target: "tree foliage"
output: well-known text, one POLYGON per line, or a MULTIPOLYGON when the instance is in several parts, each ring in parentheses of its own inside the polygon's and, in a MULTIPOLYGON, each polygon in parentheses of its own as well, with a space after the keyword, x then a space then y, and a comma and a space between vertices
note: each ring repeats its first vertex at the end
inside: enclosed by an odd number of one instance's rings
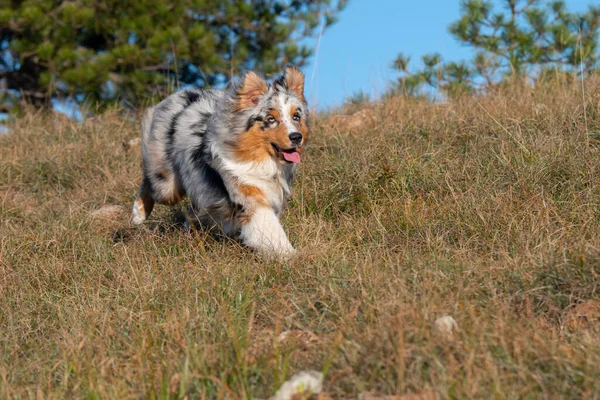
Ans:
POLYGON ((54 97, 68 97, 77 101, 103 104, 118 101, 136 106, 167 85, 214 85, 226 82, 241 70, 258 69, 266 74, 273 73, 287 62, 302 66, 313 52, 307 40, 335 22, 336 16, 345 4, 344 0, 71 0, 0 0, 0 96, 4 95, 5 108, 14 103, 15 98, 25 99, 37 105, 47 104, 54 97))
POLYGON ((582 13, 569 12, 564 1, 516 0, 501 0, 503 9, 496 9, 491 1, 479 0, 461 0, 461 17, 449 26, 449 33, 462 44, 472 48, 476 51, 471 61, 452 62, 444 63, 439 53, 426 55, 422 57, 423 69, 414 73, 409 70, 410 57, 401 53, 391 66, 399 73, 396 89, 406 95, 415 95, 426 84, 439 88, 446 95, 454 96, 483 88, 490 88, 508 79, 528 77, 540 77, 548 70, 587 75, 598 69, 598 33, 600 29, 600 6, 590 5, 587 11, 582 13))

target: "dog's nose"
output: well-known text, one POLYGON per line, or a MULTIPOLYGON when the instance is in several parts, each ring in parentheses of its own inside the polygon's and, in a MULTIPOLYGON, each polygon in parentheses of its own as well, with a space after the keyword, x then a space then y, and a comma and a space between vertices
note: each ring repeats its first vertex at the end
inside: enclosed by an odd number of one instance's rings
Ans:
POLYGON ((296 145, 300 145, 302 142, 303 135, 299 132, 294 132, 289 135, 289 138, 292 144, 296 145))

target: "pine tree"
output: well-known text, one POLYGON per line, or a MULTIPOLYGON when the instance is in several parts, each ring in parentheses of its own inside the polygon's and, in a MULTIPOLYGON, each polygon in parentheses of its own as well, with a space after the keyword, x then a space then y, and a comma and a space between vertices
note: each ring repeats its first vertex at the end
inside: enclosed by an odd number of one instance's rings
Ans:
POLYGON ((443 63, 440 54, 425 55, 422 59, 423 69, 414 73, 409 71, 407 57, 401 53, 392 67, 401 75, 395 87, 398 92, 405 93, 406 81, 411 81, 411 91, 417 92, 421 86, 427 84, 440 89, 447 95, 454 96, 480 89, 487 89, 511 79, 542 78, 549 70, 574 75, 588 75, 598 69, 598 35, 600 28, 600 6, 590 5, 585 13, 568 12, 564 1, 543 2, 539 0, 502 0, 503 11, 495 9, 491 1, 477 0, 461 0, 461 17, 449 26, 449 32, 462 44, 475 49, 474 59, 469 61, 443 63))
POLYGON ((19 98, 39 106, 48 105, 53 98, 70 98, 80 103, 101 104, 119 102, 136 107, 168 85, 216 85, 225 83, 242 70, 256 69, 266 74, 273 73, 286 63, 302 66, 313 52, 307 40, 335 22, 337 14, 346 5, 344 0, 72 0, 0 0, 0 97, 4 109, 10 109, 19 98))

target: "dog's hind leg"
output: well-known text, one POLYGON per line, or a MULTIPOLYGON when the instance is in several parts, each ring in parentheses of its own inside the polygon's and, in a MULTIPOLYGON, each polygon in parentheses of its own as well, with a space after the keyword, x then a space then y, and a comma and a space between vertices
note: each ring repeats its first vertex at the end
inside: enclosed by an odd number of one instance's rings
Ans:
POLYGON ((148 179, 144 178, 140 188, 139 194, 135 201, 133 205, 131 223, 134 225, 138 225, 143 223, 150 215, 154 206, 155 202, 152 196, 152 190, 151 185, 148 179))

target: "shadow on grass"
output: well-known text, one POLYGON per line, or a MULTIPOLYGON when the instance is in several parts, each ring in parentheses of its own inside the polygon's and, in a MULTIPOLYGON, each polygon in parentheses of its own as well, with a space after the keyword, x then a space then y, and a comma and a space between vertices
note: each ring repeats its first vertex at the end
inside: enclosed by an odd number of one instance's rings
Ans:
POLYGON ((112 240, 115 244, 120 243, 127 244, 133 239, 142 239, 147 238, 148 233, 160 237, 170 236, 174 234, 181 235, 192 235, 201 237, 205 239, 209 238, 216 242, 230 241, 237 243, 237 241, 223 234, 220 228, 216 226, 210 227, 200 224, 198 220, 192 217, 180 207, 173 207, 166 218, 161 215, 149 220, 138 226, 122 226, 114 230, 111 235, 112 240))

